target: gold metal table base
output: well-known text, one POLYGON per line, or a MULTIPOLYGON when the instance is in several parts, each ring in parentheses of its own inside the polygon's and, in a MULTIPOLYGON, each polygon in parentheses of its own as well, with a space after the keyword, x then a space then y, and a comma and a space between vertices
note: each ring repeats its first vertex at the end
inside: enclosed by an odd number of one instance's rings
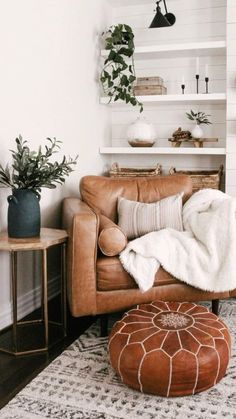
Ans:
POLYGON ((0 350, 2 352, 17 356, 40 353, 46 352, 52 346, 57 342, 64 338, 65 334, 60 323, 57 323, 49 321, 48 323, 49 331, 49 335, 52 335, 52 339, 49 339, 48 345, 46 348, 44 341, 44 325, 42 321, 39 320, 35 321, 31 321, 24 323, 17 323, 17 346, 14 351, 13 342, 13 328, 11 328, 3 334, 0 339, 0 343, 2 346, 0 350), (30 342, 29 337, 30 333, 33 337, 30 342), (40 342, 40 345, 36 345, 40 342))
POLYGON ((9 250, 11 255, 11 275, 12 297, 13 323, 12 328, 6 331, 0 338, 0 351, 15 355, 22 355, 33 354, 47 351, 54 343, 66 336, 66 246, 67 234, 64 230, 42 229, 40 238, 28 239, 10 239, 5 236, 0 236, 0 250, 9 250), (18 321, 17 314, 17 251, 40 250, 42 253, 42 267, 41 290, 41 319, 25 321, 18 321), (49 247, 56 245, 61 245, 61 287, 60 291, 61 299, 61 321, 57 322, 49 321, 48 314, 48 288, 47 251, 49 247), (28 337, 32 335, 37 342, 36 336, 41 341, 39 346, 35 348, 31 338, 31 344, 32 348, 24 349, 27 345, 28 337), (50 334, 54 337, 50 340, 50 334))

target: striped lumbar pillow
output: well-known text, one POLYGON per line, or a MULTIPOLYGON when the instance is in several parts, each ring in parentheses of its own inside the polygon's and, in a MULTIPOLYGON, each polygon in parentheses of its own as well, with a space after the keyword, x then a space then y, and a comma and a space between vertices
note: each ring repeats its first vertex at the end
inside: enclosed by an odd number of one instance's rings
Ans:
POLYGON ((168 197, 154 203, 144 203, 128 200, 122 197, 118 197, 118 225, 127 237, 129 239, 133 239, 153 231, 157 231, 164 228, 172 228, 176 230, 183 231, 182 214, 182 201, 183 193, 179 193, 179 194, 168 197))

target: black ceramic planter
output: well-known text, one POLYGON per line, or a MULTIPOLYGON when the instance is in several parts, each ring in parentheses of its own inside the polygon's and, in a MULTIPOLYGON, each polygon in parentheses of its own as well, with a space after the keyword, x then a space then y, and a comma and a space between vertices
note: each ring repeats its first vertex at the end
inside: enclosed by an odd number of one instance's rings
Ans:
POLYGON ((40 213, 39 196, 31 190, 27 189, 13 189, 12 194, 8 198, 9 205, 8 210, 8 233, 9 237, 16 238, 24 238, 35 237, 40 235, 40 213))

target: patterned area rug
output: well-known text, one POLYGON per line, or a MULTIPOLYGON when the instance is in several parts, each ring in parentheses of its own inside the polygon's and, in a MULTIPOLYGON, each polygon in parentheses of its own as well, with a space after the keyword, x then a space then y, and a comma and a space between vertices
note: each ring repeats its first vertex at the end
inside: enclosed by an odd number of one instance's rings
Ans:
POLYGON ((177 398, 164 398, 142 394, 123 385, 110 367, 107 355, 107 338, 99 338, 99 327, 95 324, 56 359, 14 398, 9 404, 0 411, 0 419, 42 419, 46 418, 57 419, 135 419, 139 418, 146 419, 206 419, 215 418, 220 419, 224 418, 231 419, 236 418, 236 338, 236 300, 222 302, 220 316, 230 329, 232 338, 232 357, 226 375, 218 385, 205 392, 192 396, 177 398))

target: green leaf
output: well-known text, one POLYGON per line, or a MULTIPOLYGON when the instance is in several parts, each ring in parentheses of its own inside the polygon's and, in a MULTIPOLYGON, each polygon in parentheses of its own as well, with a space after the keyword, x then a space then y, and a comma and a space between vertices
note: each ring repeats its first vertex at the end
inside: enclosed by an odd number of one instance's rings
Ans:
POLYGON ((128 45, 129 49, 134 50, 134 44, 133 40, 129 40, 128 45))
POLYGON ((129 87, 129 80, 127 76, 126 75, 122 75, 121 80, 121 84, 127 87, 128 85, 129 87))
POLYGON ((117 54, 113 49, 111 50, 110 50, 107 60, 114 61, 117 55, 117 54))
POLYGON ((140 109, 140 113, 144 112, 143 111, 143 104, 139 102, 140 109))
POLYGON ((109 74, 106 70, 104 70, 103 75, 103 77, 108 78, 109 78, 110 75, 109 74))
POLYGON ((72 170, 72 167, 76 162, 78 156, 73 160, 70 156, 67 160, 64 155, 61 162, 55 162, 51 163, 49 160, 53 153, 59 152, 61 141, 54 139, 47 138, 49 145, 45 145, 45 152, 40 145, 37 151, 28 149, 27 141, 23 140, 20 135, 16 140, 16 150, 11 150, 12 156, 12 175, 7 165, 5 169, 0 165, 0 186, 6 186, 31 189, 36 191, 40 191, 42 187, 54 187, 55 183, 64 183, 66 175, 67 177, 72 170))
POLYGON ((131 57, 133 53, 134 52, 130 49, 123 47, 119 49, 119 53, 120 55, 124 55, 128 57, 131 57))
POLYGON ((122 67, 122 71, 125 71, 128 67, 128 65, 124 62, 122 67))
POLYGON ((130 26, 126 24, 124 24, 124 28, 127 32, 132 34, 132 30, 130 26))
POLYGON ((113 70, 112 73, 112 79, 115 80, 118 76, 120 71, 118 68, 117 70, 113 70))
POLYGON ((100 78, 105 94, 111 99, 115 101, 122 100, 127 103, 131 102, 134 106, 138 105, 140 108, 140 113, 143 109, 143 105, 134 97, 132 92, 133 88, 133 84, 136 79, 133 60, 134 48, 134 36, 131 26, 120 23, 112 26, 106 31, 105 47, 109 48, 109 53, 107 58, 104 62, 104 67, 101 73, 100 78), (132 63, 130 65, 130 59, 132 59, 132 63))
POLYGON ((116 63, 123 64, 124 66, 125 62, 122 56, 121 56, 117 54, 116 55, 113 60, 115 64, 116 63))
POLYGON ((130 75, 129 78, 129 82, 132 83, 136 80, 136 77, 132 75, 130 75))
POLYGON ((133 96, 130 100, 130 101, 133 106, 136 106, 138 102, 136 98, 134 97, 133 96))
POLYGON ((126 103, 129 103, 131 99, 131 96, 128 94, 126 94, 125 99, 126 103))

